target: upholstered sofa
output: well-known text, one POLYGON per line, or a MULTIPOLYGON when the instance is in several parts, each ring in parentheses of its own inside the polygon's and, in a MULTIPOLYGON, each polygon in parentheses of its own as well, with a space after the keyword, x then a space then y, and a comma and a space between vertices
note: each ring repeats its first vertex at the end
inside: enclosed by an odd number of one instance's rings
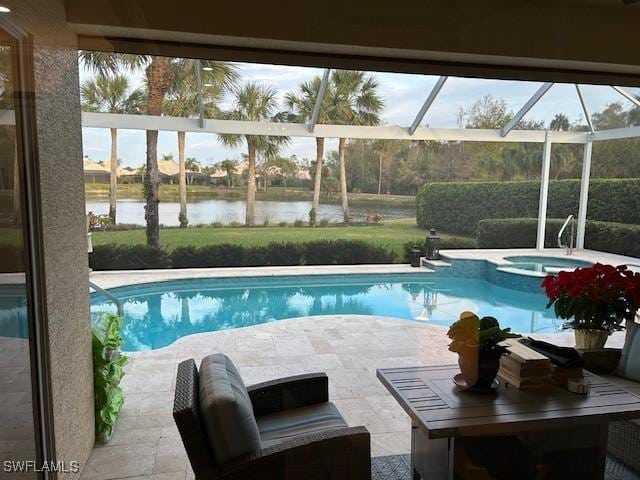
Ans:
POLYGON ((371 475, 370 436, 365 427, 348 427, 336 407, 328 401, 328 377, 324 374, 299 375, 246 387, 231 360, 223 354, 216 354, 203 358, 199 372, 193 360, 185 360, 178 367, 173 415, 197 480, 238 479, 283 479, 292 480, 337 479, 369 480, 371 475))
MULTIPOLYGON (((629 421, 612 422, 609 427, 609 437, 608 446, 609 454, 616 458, 635 471, 640 473, 640 420, 633 420, 629 421)), ((640 383, 635 381, 620 377, 615 373, 622 353, 621 349, 604 348, 606 349, 581 350, 581 354, 585 362, 585 368, 636 395, 640 397, 640 383)))

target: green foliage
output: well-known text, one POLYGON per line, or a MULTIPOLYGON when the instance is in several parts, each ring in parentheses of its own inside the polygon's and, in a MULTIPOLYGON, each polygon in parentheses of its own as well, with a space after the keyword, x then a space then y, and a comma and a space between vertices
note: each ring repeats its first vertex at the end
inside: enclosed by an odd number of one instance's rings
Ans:
POLYGON ((218 244, 197 248, 192 246, 180 247, 173 250, 170 254, 170 265, 174 268, 197 268, 226 267, 243 266, 246 262, 246 254, 247 250, 242 246, 233 244, 218 244))
MULTIPOLYGON (((537 237, 537 218, 511 218, 509 219, 498 219, 482 220, 478 223, 477 238, 478 248, 535 248, 537 237)), ((557 247, 557 235, 565 220, 558 219, 548 219, 546 224, 545 237, 545 247, 557 247)))
POLYGON ((337 240, 333 241, 317 241, 304 244, 305 250, 302 260, 303 264, 311 265, 344 264, 342 265, 361 264, 374 264, 393 263, 395 255, 388 250, 381 247, 374 246, 363 241, 345 240, 337 240))
POLYGON ((167 254, 160 248, 139 244, 132 245, 111 244, 107 245, 94 246, 93 253, 89 257, 89 266, 94 270, 113 270, 168 268, 170 264, 167 254))
MULTIPOLYGON (((304 265, 393 263, 396 256, 394 252, 383 247, 372 245, 364 241, 352 240, 320 240, 302 243, 286 242, 272 242, 263 246, 244 246, 236 244, 217 244, 200 247, 190 246, 177 247, 167 254, 156 255, 157 264, 146 263, 144 268, 202 268, 260 266, 281 265, 285 266, 304 265)), ((124 245, 109 245, 100 248, 100 262, 92 262, 92 267, 96 270, 114 270, 136 268, 123 262, 123 259, 130 258, 128 254, 131 247, 124 245), (109 261, 109 255, 113 255, 113 262, 109 261), (125 254, 119 253, 120 248, 125 254)))
MULTIPOLYGON (((433 227, 451 233, 474 234, 480 220, 502 218, 530 218, 537 217, 540 182, 478 182, 476 183, 434 183, 423 185, 416 198, 417 222, 420 227, 425 228, 433 227)), ((594 220, 634 224, 640 224, 640 179, 604 179, 591 181, 588 206, 589 217, 594 220)), ((578 211, 580 180, 559 180, 550 182, 547 216, 551 218, 563 218, 578 211)))
POLYGON ((92 339, 94 382, 96 434, 107 439, 111 436, 115 423, 124 401, 124 396, 119 384, 124 374, 123 368, 127 362, 127 358, 121 354, 119 350, 123 342, 121 335, 122 319, 118 315, 105 314, 92 326, 92 339))
MULTIPOLYGON (((511 219, 481 220, 478 225, 478 248, 530 248, 535 247, 537 232, 537 218, 517 218, 511 219)), ((589 249, 634 257, 640 257, 640 226, 608 222, 588 221, 586 226, 585 247, 589 249)), ((557 247, 557 234, 563 223, 561 219, 547 219, 545 238, 545 247, 557 247)), ((566 238, 562 241, 567 242, 566 238)))
POLYGON ((463 355, 477 349, 481 353, 489 354, 494 353, 499 356, 506 350, 498 344, 507 338, 511 328, 501 329, 498 320, 493 317, 483 317, 482 319, 470 312, 464 312, 460 314, 460 319, 452 324, 449 329, 447 335, 452 340, 448 347, 450 351, 456 352, 463 355))

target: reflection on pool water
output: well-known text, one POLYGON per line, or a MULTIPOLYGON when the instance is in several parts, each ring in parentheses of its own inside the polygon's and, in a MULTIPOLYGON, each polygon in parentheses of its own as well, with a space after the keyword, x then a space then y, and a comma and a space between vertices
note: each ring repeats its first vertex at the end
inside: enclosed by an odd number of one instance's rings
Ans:
POLYGON ((511 262, 515 268, 538 272, 542 272, 555 271, 559 269, 572 270, 577 268, 591 266, 590 262, 580 260, 565 258, 538 256, 510 256, 503 259, 510 262, 511 262))
MULTIPOLYGON (((169 345, 181 337, 196 333, 230 329, 255 325, 287 318, 316 315, 355 314, 379 315, 445 326, 451 325, 465 309, 483 315, 492 315, 499 319, 502 325, 518 332, 554 332, 560 325, 551 311, 545 309, 547 301, 541 290, 520 291, 502 287, 479 278, 455 278, 426 273, 391 275, 336 275, 281 277, 263 277, 224 279, 194 279, 150 284, 110 289, 112 293, 124 301, 125 318, 123 328, 124 350, 131 351, 154 349, 169 345)), ((104 311, 115 312, 115 306, 99 295, 93 294, 91 310, 93 314, 104 311)))

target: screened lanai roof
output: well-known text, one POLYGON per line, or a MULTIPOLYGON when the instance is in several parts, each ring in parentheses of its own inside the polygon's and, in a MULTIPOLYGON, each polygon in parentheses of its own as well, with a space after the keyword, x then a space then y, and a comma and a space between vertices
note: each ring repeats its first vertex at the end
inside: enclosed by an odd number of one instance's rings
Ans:
MULTIPOLYGON (((298 138, 329 137, 413 140, 543 142, 548 138, 557 143, 584 143, 590 140, 621 138, 640 135, 639 131, 627 128, 623 131, 596 132, 591 122, 592 114, 601 111, 608 103, 620 102, 628 106, 640 106, 635 89, 602 86, 544 83, 391 73, 369 72, 378 84, 378 94, 384 101, 379 126, 335 125, 323 124, 312 118, 305 124, 285 122, 246 122, 208 118, 188 118, 180 117, 107 114, 84 112, 83 126, 101 128, 108 127, 137 130, 183 131, 197 133, 276 135, 298 138), (465 128, 460 112, 485 95, 490 95, 505 102, 506 109, 514 114, 512 119, 496 129, 465 128), (584 131, 551 131, 547 133, 545 128, 524 130, 519 123, 524 120, 536 120, 538 125, 547 126, 556 113, 565 113, 573 124, 583 124, 584 131)), ((295 91, 297 86, 316 77, 328 79, 330 71, 315 68, 249 64, 236 64, 242 82, 252 81, 271 87, 277 92, 279 101, 283 103, 285 93, 295 91)), ((229 109, 234 102, 230 94, 219 101, 220 110, 229 109)), ((526 122, 529 127, 535 122, 526 122)), ((319 97, 316 107, 321 104, 319 97)))

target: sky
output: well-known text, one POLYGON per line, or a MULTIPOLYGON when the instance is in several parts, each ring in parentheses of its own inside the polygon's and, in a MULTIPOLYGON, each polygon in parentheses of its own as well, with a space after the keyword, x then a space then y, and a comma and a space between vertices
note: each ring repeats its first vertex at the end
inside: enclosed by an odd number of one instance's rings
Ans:
MULTIPOLYGON (((516 113, 542 84, 535 82, 527 82, 450 77, 422 122, 422 126, 449 128, 457 127, 457 114, 460 108, 468 109, 477 101, 486 95, 504 99, 509 109, 516 113)), ((375 72, 369 72, 379 83, 379 93, 385 104, 381 117, 384 125, 409 126, 437 80, 437 76, 375 72)), ((236 63, 242 80, 262 83, 276 89, 280 103, 287 92, 294 91, 300 83, 322 74, 323 70, 316 68, 240 63, 236 63)), ((524 119, 542 121, 547 125, 556 114, 565 113, 571 121, 584 121, 584 115, 573 84, 555 84, 529 112, 524 119)), ((186 133, 186 157, 195 157, 203 166, 229 159, 240 159, 243 148, 226 148, 214 133, 186 133)), ((142 165, 145 159, 145 135, 143 131, 119 130, 118 156, 122 161, 122 166, 136 168, 142 165)), ((581 85, 588 109, 591 113, 600 111, 613 102, 620 102, 626 109, 633 105, 608 86, 581 85)), ((110 137, 108 129, 83 128, 84 155, 95 161, 108 160, 110 153, 110 137)), ((311 138, 292 138, 290 144, 280 152, 285 156, 295 155, 300 159, 313 159, 315 155, 315 140, 311 138)), ((175 132, 159 132, 158 155, 171 154, 177 159, 177 136, 175 132)), ((141 73, 127 73, 131 78, 131 85, 140 86, 143 82, 141 73)), ((81 82, 92 79, 93 73, 81 66, 80 73, 81 82)), ((327 139, 325 151, 337 149, 337 139, 327 139)), ((222 108, 229 108, 233 103, 229 94, 221 103, 222 108)), ((640 89, 635 89, 633 93, 640 93, 640 89)))

